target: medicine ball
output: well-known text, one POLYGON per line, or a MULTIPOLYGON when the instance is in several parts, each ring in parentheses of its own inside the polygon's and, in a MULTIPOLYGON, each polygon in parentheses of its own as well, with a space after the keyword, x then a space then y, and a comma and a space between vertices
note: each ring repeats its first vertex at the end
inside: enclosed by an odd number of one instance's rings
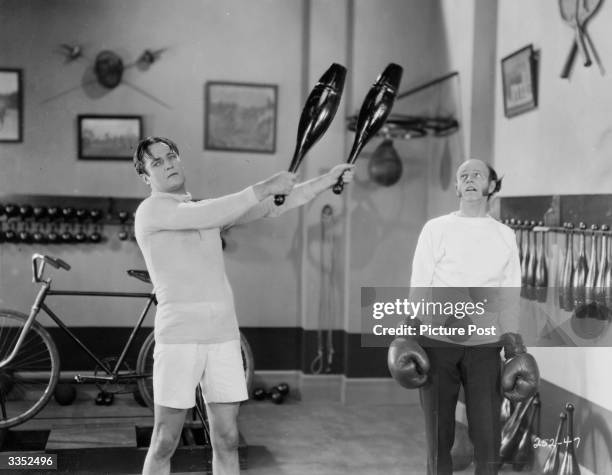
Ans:
POLYGON ((57 403, 64 406, 72 404, 76 398, 76 390, 74 386, 70 384, 63 384, 59 383, 56 387, 54 391, 54 397, 57 403))

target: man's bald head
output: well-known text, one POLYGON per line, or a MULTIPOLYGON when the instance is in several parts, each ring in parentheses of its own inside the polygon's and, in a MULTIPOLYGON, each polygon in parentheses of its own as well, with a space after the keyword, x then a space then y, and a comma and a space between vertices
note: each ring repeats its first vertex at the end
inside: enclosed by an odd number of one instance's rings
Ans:
POLYGON ((502 180, 498 178, 496 171, 488 164, 478 159, 468 159, 459 165, 456 175, 456 186, 458 197, 471 200, 486 196, 489 200, 492 195, 500 190, 502 180))

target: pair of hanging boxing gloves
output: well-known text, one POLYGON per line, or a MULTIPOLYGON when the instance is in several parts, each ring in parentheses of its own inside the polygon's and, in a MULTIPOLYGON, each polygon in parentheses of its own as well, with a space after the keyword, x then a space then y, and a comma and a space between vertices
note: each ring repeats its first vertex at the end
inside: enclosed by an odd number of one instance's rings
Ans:
MULTIPOLYGON (((539 370, 534 357, 527 352, 520 335, 515 333, 506 333, 500 338, 503 344, 505 360, 502 371, 501 383, 504 394, 510 401, 519 401, 524 400, 536 393, 539 383, 539 370)), ((429 359, 425 351, 413 337, 398 337, 392 343, 388 351, 388 366, 392 376, 401 386, 410 389, 418 388, 426 384, 430 367, 429 359)))

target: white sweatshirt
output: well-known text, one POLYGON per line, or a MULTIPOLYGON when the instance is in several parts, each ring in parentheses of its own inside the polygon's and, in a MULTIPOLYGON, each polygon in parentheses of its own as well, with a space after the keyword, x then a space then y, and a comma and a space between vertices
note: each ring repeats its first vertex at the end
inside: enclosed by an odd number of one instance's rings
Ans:
POLYGON ((251 186, 240 192, 219 198, 192 202, 190 194, 178 194, 154 192, 139 205, 135 217, 135 234, 153 283, 158 303, 155 319, 155 338, 158 343, 213 343, 239 339, 239 334, 232 290, 226 275, 219 229, 230 225, 248 222, 266 216, 277 216, 309 201, 321 191, 331 185, 331 181, 314 179, 295 187, 282 206, 276 207, 271 196, 259 203, 251 186))
MULTIPOLYGON (((499 319, 502 326, 497 332, 518 331, 518 306, 520 297, 521 273, 519 254, 514 232, 507 226, 490 217, 463 217, 455 212, 429 220, 424 226, 419 237, 413 260, 411 280, 411 287, 450 287, 454 288, 477 287, 507 287, 502 293, 504 298, 499 319)), ((498 338, 472 338, 465 344, 478 344, 498 340, 498 338)))

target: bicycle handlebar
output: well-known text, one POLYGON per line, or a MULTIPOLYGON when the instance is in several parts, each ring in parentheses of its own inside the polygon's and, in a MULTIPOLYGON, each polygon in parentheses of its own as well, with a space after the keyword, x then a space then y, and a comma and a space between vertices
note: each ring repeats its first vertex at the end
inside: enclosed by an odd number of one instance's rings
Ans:
POLYGON ((40 254, 37 253, 32 256, 32 266, 33 282, 41 282, 44 280, 42 278, 45 264, 47 263, 51 265, 57 269, 62 268, 68 271, 71 269, 71 266, 62 259, 40 254))

